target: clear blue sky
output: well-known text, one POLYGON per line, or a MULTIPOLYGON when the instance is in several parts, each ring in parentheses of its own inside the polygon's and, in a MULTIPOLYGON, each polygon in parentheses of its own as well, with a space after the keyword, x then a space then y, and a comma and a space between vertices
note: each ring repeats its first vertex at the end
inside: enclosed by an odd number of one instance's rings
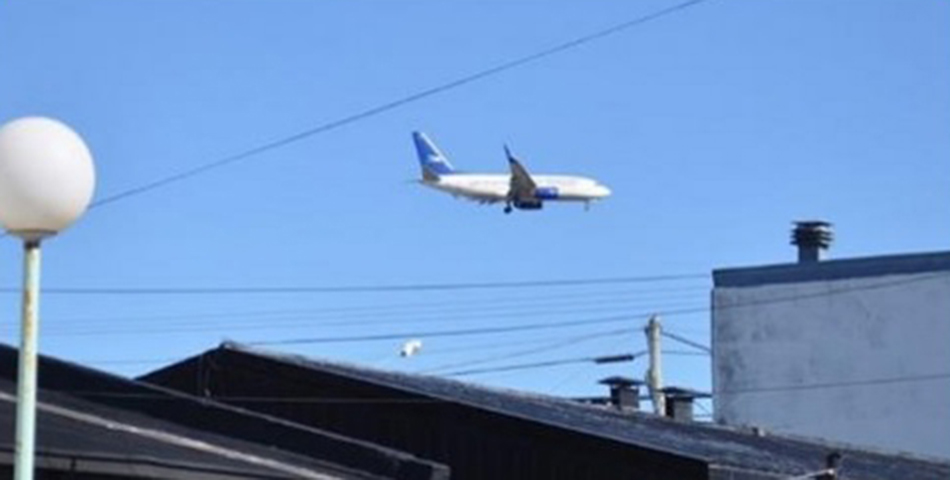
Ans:
MULTIPOLYGON (((787 240, 790 220, 815 217, 834 221, 837 239, 830 256, 844 257, 947 249, 950 220, 950 3, 934 0, 794 1, 712 0, 688 10, 200 176, 93 210, 76 226, 45 245, 44 287, 202 287, 374 285, 541 280, 709 273, 714 268, 791 261, 795 255, 787 240), (582 173, 611 186, 615 196, 587 211, 568 204, 504 216, 500 209, 459 201, 407 182, 419 174, 409 133, 416 128, 429 133, 459 168, 503 171, 502 143, 507 142, 534 172, 582 173)), ((63 119, 83 135, 96 156, 99 199, 261 145, 668 6, 672 1, 553 2, 413 1, 90 1, 2 2, 0 9, 0 122, 35 113, 63 119)), ((133 375, 208 348, 226 338, 244 341, 512 325, 708 306, 709 277, 675 282, 509 290, 355 294, 132 296, 44 294, 41 351, 133 375)), ((641 327, 646 315, 626 322, 494 336, 426 339, 422 355, 407 361, 394 357, 399 341, 280 347, 286 350, 413 371, 505 355, 611 329, 641 327)), ((630 365, 576 366, 472 377, 485 383, 566 394, 598 394, 594 380, 610 374, 642 375, 644 362, 630 365)), ((494 365, 640 350, 642 333, 599 337, 494 365)), ((665 366, 668 382, 708 389, 709 365, 702 357, 669 357, 665 366)), ((0 241, 0 287, 19 287, 21 259, 18 243, 9 237, 0 241)), ((708 344, 708 313, 668 316, 667 328, 708 344)), ((17 343, 19 295, 0 294, 3 342, 17 343)))

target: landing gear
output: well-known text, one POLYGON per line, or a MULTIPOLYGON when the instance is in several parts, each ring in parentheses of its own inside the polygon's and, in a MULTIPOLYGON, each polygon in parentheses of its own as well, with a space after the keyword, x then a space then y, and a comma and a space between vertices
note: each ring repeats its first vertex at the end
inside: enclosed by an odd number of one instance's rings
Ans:
POLYGON ((513 210, 511 205, 509 203, 503 210, 505 214, 510 214, 512 211, 513 210))

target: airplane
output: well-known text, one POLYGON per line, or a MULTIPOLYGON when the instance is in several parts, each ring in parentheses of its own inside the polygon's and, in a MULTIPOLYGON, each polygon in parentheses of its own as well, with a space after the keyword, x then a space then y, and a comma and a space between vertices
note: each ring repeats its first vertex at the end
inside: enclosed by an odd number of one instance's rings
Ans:
POLYGON ((424 133, 416 131, 412 134, 421 166, 422 178, 419 182, 424 185, 453 195, 477 201, 483 204, 505 203, 504 213, 510 214, 514 208, 525 210, 541 210, 545 201, 583 202, 588 209, 591 201, 603 199, 611 194, 612 190, 592 179, 578 176, 556 175, 531 175, 505 145, 504 149, 509 163, 510 174, 494 174, 466 173, 455 170, 446 157, 424 133))

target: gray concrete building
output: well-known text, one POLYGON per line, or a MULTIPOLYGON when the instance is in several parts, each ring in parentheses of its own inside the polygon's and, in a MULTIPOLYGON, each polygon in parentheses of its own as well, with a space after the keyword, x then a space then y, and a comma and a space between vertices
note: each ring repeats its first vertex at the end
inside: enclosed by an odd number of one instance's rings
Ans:
POLYGON ((950 252, 926 253, 821 261, 818 255, 831 239, 826 225, 811 223, 793 232, 793 243, 800 247, 799 263, 715 270, 712 308, 713 388, 716 421, 727 424, 758 426, 768 430, 950 459, 950 252))

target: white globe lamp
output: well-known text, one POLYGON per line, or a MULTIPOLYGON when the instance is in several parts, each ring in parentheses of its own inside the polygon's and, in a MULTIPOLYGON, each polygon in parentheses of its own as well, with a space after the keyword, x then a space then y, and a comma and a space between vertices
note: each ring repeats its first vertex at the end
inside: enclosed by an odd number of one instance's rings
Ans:
POLYGON ((19 373, 17 383, 17 413, 15 451, 15 480, 32 480, 34 467, 37 359, 40 240, 58 233, 76 221, 88 207, 94 190, 95 174, 91 154, 84 142, 72 129, 57 120, 41 117, 28 117, 11 121, 0 128, 0 223, 7 232, 22 239, 25 247, 21 343, 19 354, 19 373))
POLYGON ((83 141, 71 128, 56 120, 40 117, 30 117, 11 121, 0 128, 0 223, 10 233, 27 240, 41 238, 57 233, 72 224, 88 207, 94 190, 95 176, 91 153, 83 141))

